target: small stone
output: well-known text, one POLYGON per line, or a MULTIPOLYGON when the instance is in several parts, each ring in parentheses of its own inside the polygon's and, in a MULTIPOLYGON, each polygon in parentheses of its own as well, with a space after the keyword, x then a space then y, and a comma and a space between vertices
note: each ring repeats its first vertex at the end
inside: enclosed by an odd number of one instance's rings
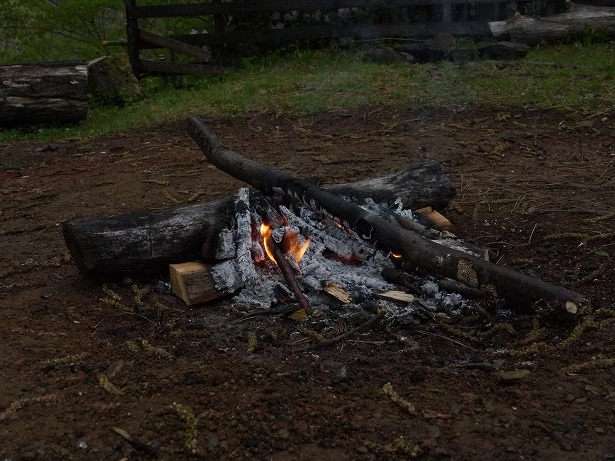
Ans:
POLYGON ((367 447, 365 446, 358 446, 357 448, 356 446, 356 451, 363 454, 367 454, 369 451, 367 447))
POLYGON ((208 446, 210 449, 214 449, 217 448, 220 444, 220 442, 218 438, 216 437, 211 437, 208 441, 208 446))
POLYGON ((84 441, 79 441, 77 445, 78 448, 83 449, 87 449, 88 447, 87 443, 84 441))
POLYGON ((597 386, 590 385, 586 385, 585 388, 585 390, 595 395, 601 395, 602 392, 601 391, 597 386))
POLYGON ((526 369, 518 369, 520 370, 507 371, 503 371, 498 373, 498 377, 501 382, 505 384, 515 384, 520 382, 530 374, 530 370, 526 369))
POLYGON ((286 440, 287 439, 289 439, 290 435, 288 430, 283 428, 284 429, 280 429, 277 434, 278 438, 286 440))
POLYGON ((575 395, 570 393, 566 395, 565 400, 568 402, 572 402, 577 398, 574 396, 575 395))
POLYGON ((605 434, 606 431, 605 430, 603 427, 595 427, 594 430, 597 434, 605 434))

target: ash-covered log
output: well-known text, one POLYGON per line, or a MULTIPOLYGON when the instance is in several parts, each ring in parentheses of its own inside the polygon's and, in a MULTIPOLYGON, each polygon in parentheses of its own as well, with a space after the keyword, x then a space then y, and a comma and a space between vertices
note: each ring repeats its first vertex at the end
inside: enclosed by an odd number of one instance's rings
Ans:
POLYGON ((435 275, 452 278, 473 288, 477 288, 505 301, 507 306, 518 311, 528 310, 536 306, 546 305, 570 314, 582 313, 589 306, 589 301, 580 294, 559 286, 523 274, 511 269, 436 243, 385 219, 373 212, 367 210, 313 184, 282 171, 273 169, 250 159, 226 147, 203 121, 196 117, 189 117, 188 122, 188 132, 203 151, 208 160, 216 167, 268 194, 280 189, 295 200, 303 202, 333 218, 365 238, 377 242, 395 253, 401 254, 407 267, 420 267, 435 275))

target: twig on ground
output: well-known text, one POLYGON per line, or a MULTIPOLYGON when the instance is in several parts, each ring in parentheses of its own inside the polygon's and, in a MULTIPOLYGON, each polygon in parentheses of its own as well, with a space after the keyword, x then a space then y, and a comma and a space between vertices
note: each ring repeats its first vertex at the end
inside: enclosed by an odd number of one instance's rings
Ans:
POLYGON ((368 328, 383 318, 386 314, 386 310, 381 310, 375 315, 363 323, 356 327, 338 336, 331 338, 325 340, 317 343, 312 344, 300 349, 297 349, 296 352, 301 352, 314 349, 328 346, 339 343, 346 338, 368 328))

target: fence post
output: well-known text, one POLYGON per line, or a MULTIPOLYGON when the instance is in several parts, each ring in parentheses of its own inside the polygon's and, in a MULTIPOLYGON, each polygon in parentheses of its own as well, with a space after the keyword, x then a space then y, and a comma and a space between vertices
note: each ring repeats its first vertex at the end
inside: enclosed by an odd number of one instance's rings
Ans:
POLYGON ((445 23, 451 23, 452 21, 452 9, 450 0, 442 0, 442 22, 445 23))
POLYGON ((136 78, 140 78, 141 72, 139 49, 137 43, 139 35, 138 34, 138 19, 136 16, 136 0, 124 0, 126 16, 127 44, 127 50, 132 71, 136 78))

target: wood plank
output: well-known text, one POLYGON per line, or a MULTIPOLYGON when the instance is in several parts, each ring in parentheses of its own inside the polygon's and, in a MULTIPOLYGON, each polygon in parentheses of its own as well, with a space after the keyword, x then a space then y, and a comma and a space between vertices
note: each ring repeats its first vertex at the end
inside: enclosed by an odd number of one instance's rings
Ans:
POLYGON ((165 61, 141 60, 140 61, 141 76, 149 76, 175 74, 207 76, 221 75, 229 69, 219 66, 203 64, 181 63, 165 61))
MULTIPOLYGON (((432 0, 297 0, 278 0, 254 1, 235 1, 216 3, 183 4, 175 5, 147 5, 136 7, 133 14, 137 18, 172 17, 180 16, 185 17, 194 17, 210 15, 231 14, 245 14, 262 12, 287 11, 297 10, 304 11, 341 9, 345 8, 400 7, 406 7, 428 5, 440 5, 440 1, 432 0)), ((450 4, 466 4, 468 0, 450 0, 450 4)), ((492 3, 493 0, 476 0, 471 3, 492 3)))
POLYGON ((175 35, 170 38, 196 46, 210 46, 214 45, 248 43, 277 43, 297 40, 326 39, 334 37, 349 37, 357 39, 370 39, 382 37, 430 37, 438 33, 448 33, 452 35, 460 35, 481 36, 490 34, 489 28, 486 22, 477 21, 445 23, 426 22, 402 24, 376 25, 352 25, 340 26, 337 30, 331 25, 306 26, 286 29, 254 30, 235 31, 223 33, 175 35))
POLYGON ((209 266, 201 262, 194 261, 178 264, 173 264, 169 265, 169 272, 171 288, 172 293, 179 297, 188 305, 193 305, 208 302, 226 296, 229 292, 217 288, 209 266))
POLYGON ((190 56, 206 61, 208 61, 211 57, 211 53, 200 48, 174 39, 156 34, 142 29, 138 29, 139 36, 140 40, 147 42, 158 47, 165 48, 190 56))

